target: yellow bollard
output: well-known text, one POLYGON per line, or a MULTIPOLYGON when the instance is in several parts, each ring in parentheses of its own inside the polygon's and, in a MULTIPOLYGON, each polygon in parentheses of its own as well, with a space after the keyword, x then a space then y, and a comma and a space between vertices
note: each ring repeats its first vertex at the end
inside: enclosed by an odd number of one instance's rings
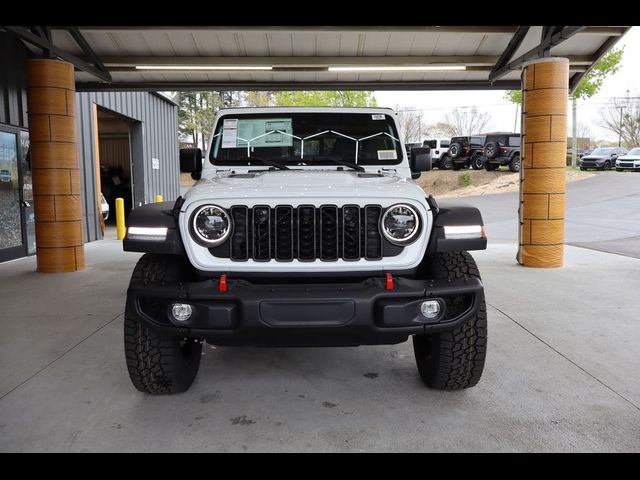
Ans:
POLYGON ((123 240, 125 236, 126 230, 125 219, 124 202, 124 198, 116 198, 116 214, 117 236, 117 240, 123 240))
POLYGON ((160 203, 163 202, 163 196, 161 195, 156 195, 155 198, 156 203, 160 203))

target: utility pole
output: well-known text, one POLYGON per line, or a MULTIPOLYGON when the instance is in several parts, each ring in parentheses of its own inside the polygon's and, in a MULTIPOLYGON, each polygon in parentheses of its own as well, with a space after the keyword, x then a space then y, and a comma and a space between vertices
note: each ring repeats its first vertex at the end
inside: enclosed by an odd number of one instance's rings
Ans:
POLYGON ((623 125, 623 106, 621 106, 617 108, 621 109, 620 110, 620 115, 619 130, 619 134, 618 147, 621 147, 621 136, 623 125))
POLYGON ((572 167, 576 169, 577 163, 577 101, 575 96, 572 96, 572 112, 573 120, 572 133, 573 137, 572 142, 572 167))

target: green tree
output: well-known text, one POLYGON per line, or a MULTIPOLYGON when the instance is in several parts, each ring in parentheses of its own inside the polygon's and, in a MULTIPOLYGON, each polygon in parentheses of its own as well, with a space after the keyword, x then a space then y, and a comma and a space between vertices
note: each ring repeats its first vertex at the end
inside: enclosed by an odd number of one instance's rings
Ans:
MULTIPOLYGON (((585 99, 594 96, 600 89, 605 79, 614 74, 619 70, 624 52, 624 48, 620 48, 611 50, 598 61, 594 65, 586 75, 582 79, 572 94, 575 99, 585 99)), ((505 93, 504 98, 514 103, 522 104, 522 94, 521 90, 510 90, 505 93)))
POLYGON ((327 106, 350 107, 373 107, 377 106, 377 101, 374 93, 367 91, 294 91, 290 92, 276 92, 274 96, 274 102, 276 106, 327 106))

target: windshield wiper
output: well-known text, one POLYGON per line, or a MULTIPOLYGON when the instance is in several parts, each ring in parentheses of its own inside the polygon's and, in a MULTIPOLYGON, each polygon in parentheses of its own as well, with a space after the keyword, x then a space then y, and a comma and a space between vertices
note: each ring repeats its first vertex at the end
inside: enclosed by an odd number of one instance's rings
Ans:
POLYGON ((363 172, 366 170, 361 166, 355 163, 340 159, 335 159, 337 158, 318 156, 320 157, 312 157, 316 160, 326 161, 330 161, 336 164, 346 166, 353 169, 357 171, 363 172))
POLYGON ((271 166, 280 170, 289 170, 289 167, 285 165, 278 162, 257 157, 252 156, 247 158, 247 162, 255 161, 259 162, 265 165, 271 166))

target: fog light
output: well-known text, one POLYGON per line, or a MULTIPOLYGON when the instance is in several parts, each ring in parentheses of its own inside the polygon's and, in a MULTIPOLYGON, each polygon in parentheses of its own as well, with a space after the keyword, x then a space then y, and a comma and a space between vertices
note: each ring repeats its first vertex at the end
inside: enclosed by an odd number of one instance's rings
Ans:
POLYGON ((187 304, 179 303, 174 303, 172 306, 172 314, 175 319, 180 322, 186 321, 191 317, 192 313, 192 309, 191 305, 187 304))
POLYGON ((433 319, 437 317, 440 313, 441 307, 439 301, 435 300, 426 300, 421 305, 421 312, 424 317, 429 319, 433 319))

